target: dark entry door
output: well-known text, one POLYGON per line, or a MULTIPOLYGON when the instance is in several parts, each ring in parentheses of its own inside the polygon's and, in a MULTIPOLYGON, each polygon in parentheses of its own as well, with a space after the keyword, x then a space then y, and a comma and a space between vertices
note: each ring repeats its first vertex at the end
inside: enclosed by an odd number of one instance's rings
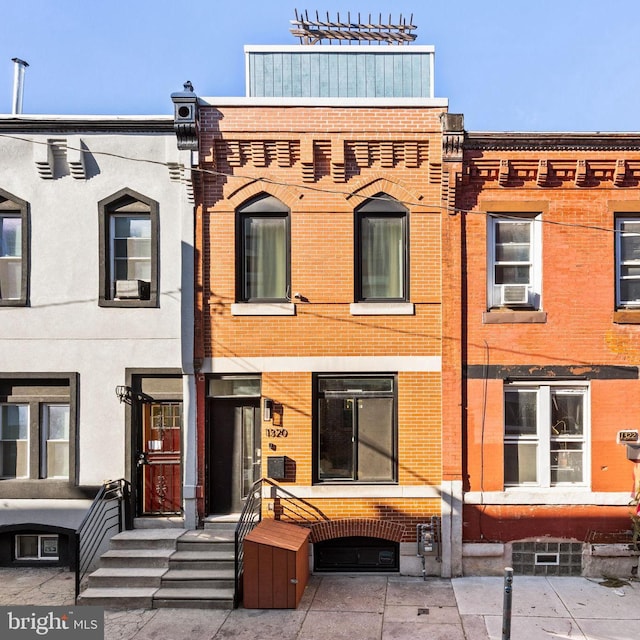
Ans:
POLYGON ((248 398, 215 398, 210 400, 209 415, 209 470, 208 511, 215 514, 236 513, 241 511, 244 499, 255 481, 260 478, 261 462, 261 421, 259 405, 259 398, 248 398))
POLYGON ((138 461, 138 467, 142 477, 142 515, 178 514, 181 509, 181 452, 182 402, 154 402, 142 405, 143 418, 142 453, 138 461))

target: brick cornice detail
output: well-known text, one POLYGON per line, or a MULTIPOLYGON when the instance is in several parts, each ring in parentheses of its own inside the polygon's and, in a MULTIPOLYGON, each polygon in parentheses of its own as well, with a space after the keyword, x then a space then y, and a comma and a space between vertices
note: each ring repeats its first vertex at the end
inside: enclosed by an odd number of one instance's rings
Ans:
POLYGON ((310 542, 314 543, 331 539, 349 537, 367 537, 383 539, 397 542, 401 542, 405 528, 405 526, 395 522, 372 519, 335 519, 337 520, 324 521, 311 526, 310 542))
POLYGON ((578 156, 552 157, 541 157, 534 153, 530 158, 519 156, 506 157, 502 154, 497 157, 466 158, 464 170, 464 181, 496 181, 502 188, 516 187, 528 182, 534 182, 539 188, 558 187, 570 183, 579 188, 596 187, 607 181, 616 187, 637 187, 640 182, 640 158, 583 158, 578 156))
POLYGON ((563 133, 548 132, 544 133, 518 132, 497 133, 485 132, 466 132, 464 147, 465 151, 470 150, 495 151, 539 151, 543 150, 551 152, 558 151, 640 151, 640 136, 636 133, 618 133, 606 134, 569 132, 563 133))

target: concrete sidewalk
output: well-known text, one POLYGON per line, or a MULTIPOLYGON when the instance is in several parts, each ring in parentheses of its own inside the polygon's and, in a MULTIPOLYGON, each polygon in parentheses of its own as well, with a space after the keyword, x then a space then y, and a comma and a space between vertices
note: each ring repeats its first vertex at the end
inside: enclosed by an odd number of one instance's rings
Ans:
MULTIPOLYGON (((105 639, 110 640, 273 640, 413 640, 423 638, 434 640, 502 640, 503 578, 469 577, 450 580, 433 578, 426 579, 375 575, 312 575, 298 610, 211 610, 177 609, 105 611, 105 639)), ((604 581, 581 578, 552 578, 515 576, 513 586, 513 611, 511 634, 512 640, 528 640, 570 638, 574 640, 636 640, 640 635, 640 582, 605 587, 604 581)), ((61 569, 8 569, 0 569, 0 605, 73 605, 74 575, 61 569)))

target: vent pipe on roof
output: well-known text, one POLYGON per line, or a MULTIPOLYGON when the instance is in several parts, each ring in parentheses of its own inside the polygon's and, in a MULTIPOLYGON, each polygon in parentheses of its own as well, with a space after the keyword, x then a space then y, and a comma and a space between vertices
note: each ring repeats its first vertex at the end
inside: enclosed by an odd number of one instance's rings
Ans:
POLYGON ((14 115, 22 113, 24 78, 25 69, 29 66, 27 62, 16 57, 11 60, 14 62, 14 81, 13 90, 12 113, 14 115))

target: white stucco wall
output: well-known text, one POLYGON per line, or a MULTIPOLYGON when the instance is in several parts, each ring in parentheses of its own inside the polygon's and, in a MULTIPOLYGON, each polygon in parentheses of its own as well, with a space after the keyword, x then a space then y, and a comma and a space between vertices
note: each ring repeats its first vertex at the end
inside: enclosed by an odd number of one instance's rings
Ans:
POLYGON ((30 204, 30 284, 29 307, 0 307, 0 373, 79 372, 78 459, 80 485, 96 485, 107 479, 122 477, 125 471, 125 408, 115 396, 115 386, 125 384, 125 368, 182 368, 182 362, 191 363, 193 266, 190 260, 183 264, 182 245, 193 247, 193 215, 185 184, 173 178, 167 166, 157 163, 190 161, 188 153, 178 151, 174 132, 125 132, 125 118, 113 120, 124 127, 122 131, 92 133, 91 120, 78 119, 78 131, 69 133, 64 127, 40 133, 4 129, 4 118, 0 118, 0 188, 30 204), (98 202, 127 187, 159 203, 159 308, 112 308, 99 306, 99 231, 98 202), (77 143, 79 135, 85 148, 87 176, 79 179, 68 173, 52 179, 42 179, 34 159, 43 155, 43 142, 53 139, 77 143), (183 286, 188 291, 183 311, 181 297, 183 286), (183 324, 181 313, 190 314, 183 324))

